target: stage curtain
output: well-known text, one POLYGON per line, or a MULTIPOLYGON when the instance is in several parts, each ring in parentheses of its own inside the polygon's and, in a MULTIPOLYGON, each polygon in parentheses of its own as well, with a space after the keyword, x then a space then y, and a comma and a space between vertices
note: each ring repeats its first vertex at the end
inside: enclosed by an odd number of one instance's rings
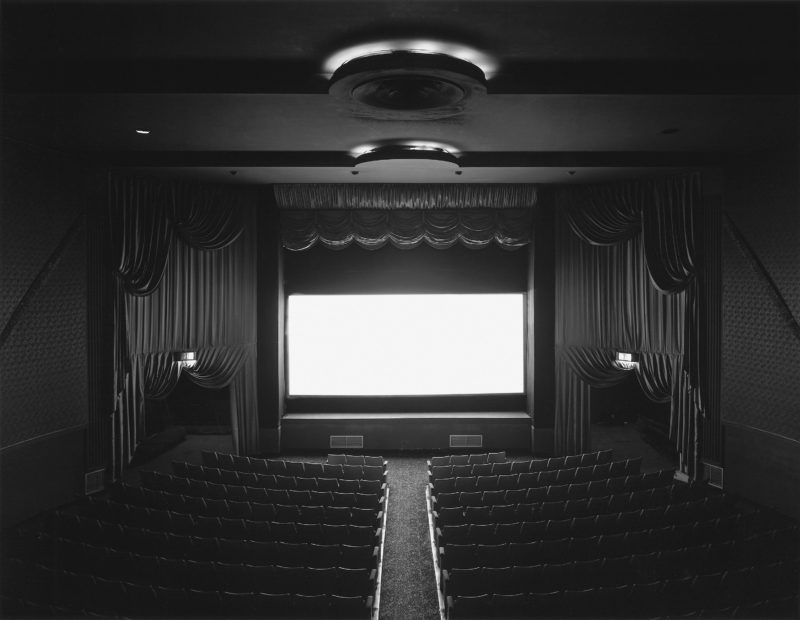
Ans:
POLYGON ((147 295, 157 287, 162 278, 172 238, 172 227, 169 218, 164 215, 171 210, 172 203, 169 189, 162 184, 136 178, 110 177, 109 182, 109 197, 112 249, 119 258, 116 268, 117 277, 128 293, 135 295, 147 295))
POLYGON ((336 209, 330 210, 284 209, 280 213, 283 246, 289 250, 300 251, 308 249, 319 243, 330 249, 343 249, 354 243, 363 249, 377 249, 389 244, 401 249, 412 249, 424 243, 438 249, 445 249, 459 243, 471 249, 480 249, 494 242, 504 249, 517 249, 530 243, 533 221, 533 209, 442 209, 428 210, 336 209))
POLYGON ((248 454, 257 451, 257 407, 255 377, 256 310, 255 195, 226 188, 210 188, 145 179, 110 178, 111 238, 119 260, 117 267, 118 284, 115 314, 115 380, 114 455, 115 475, 119 475, 129 462, 144 430, 143 399, 165 397, 175 386, 181 371, 176 362, 176 353, 187 350, 198 351, 199 361, 197 369, 184 369, 192 380, 208 387, 231 386, 231 411, 235 448, 248 454), (147 230, 159 232, 158 242, 147 238, 147 230))
POLYGON ((533 184, 417 184, 409 183, 387 184, 277 184, 273 186, 276 203, 280 209, 327 210, 341 209, 348 210, 369 209, 388 210, 495 209, 526 209, 534 207, 537 201, 537 190, 533 184))
POLYGON ((692 474, 697 456, 696 419, 702 409, 697 343, 697 290, 694 217, 699 205, 699 180, 696 174, 666 179, 565 189, 556 192, 557 228, 556 272, 556 338, 557 372, 565 372, 575 377, 557 381, 556 406, 556 450, 565 453, 587 448, 583 437, 587 436, 591 413, 574 407, 589 407, 589 399, 575 396, 575 380, 602 388, 615 382, 614 352, 620 350, 641 353, 637 378, 646 395, 659 403, 671 399, 670 435, 681 455, 683 471, 692 474), (570 428, 581 425, 586 427, 581 433, 570 428))

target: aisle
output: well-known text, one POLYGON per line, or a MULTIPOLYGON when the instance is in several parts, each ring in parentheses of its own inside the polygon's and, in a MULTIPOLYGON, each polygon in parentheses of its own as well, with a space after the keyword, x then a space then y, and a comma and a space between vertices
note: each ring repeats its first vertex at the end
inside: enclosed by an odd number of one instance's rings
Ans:
POLYGON ((390 487, 390 503, 387 519, 380 604, 380 620, 439 620, 438 604, 425 501, 425 485, 427 481, 427 468, 423 456, 404 457, 388 456, 387 480, 390 487))

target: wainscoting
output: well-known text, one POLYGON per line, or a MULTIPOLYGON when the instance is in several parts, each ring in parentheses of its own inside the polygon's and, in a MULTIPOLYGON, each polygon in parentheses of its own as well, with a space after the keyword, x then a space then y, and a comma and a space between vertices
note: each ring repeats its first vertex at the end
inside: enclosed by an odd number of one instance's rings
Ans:
POLYGON ((738 494, 761 504, 772 507, 796 519, 800 519, 800 443, 790 439, 749 427, 725 423, 724 429, 725 443, 725 452, 724 487, 726 491, 738 494))
POLYGON ((0 519, 3 528, 17 524, 41 512, 73 501, 83 493, 84 459, 86 427, 78 426, 4 448, 0 454, 0 519))

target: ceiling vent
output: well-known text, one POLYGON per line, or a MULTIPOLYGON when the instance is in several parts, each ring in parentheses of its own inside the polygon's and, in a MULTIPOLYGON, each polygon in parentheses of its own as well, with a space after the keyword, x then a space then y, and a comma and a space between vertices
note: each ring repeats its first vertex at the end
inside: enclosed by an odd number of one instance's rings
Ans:
POLYGON ((449 436, 449 448, 482 448, 483 435, 464 435, 458 434, 449 436))
POLYGON ((329 437, 329 447, 332 449, 362 449, 364 446, 364 435, 333 435, 329 437))
POLYGON ((387 50, 379 53, 373 53, 351 59, 337 68, 330 79, 329 92, 332 96, 351 105, 354 113, 361 116, 382 120, 432 120, 451 117, 462 113, 470 97, 487 94, 485 73, 476 65, 466 60, 443 53, 433 53, 415 50, 387 50))

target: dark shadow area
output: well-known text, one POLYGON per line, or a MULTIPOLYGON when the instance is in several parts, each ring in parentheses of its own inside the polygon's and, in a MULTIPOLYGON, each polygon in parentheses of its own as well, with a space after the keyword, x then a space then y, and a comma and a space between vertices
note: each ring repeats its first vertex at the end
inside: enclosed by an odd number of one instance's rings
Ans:
POLYGON ((630 427, 637 431, 642 440, 662 455, 676 460, 677 455, 673 444, 669 438, 670 403, 657 403, 649 399, 641 389, 634 373, 631 372, 622 382, 613 387, 591 390, 592 407, 592 424, 607 427, 630 427))

